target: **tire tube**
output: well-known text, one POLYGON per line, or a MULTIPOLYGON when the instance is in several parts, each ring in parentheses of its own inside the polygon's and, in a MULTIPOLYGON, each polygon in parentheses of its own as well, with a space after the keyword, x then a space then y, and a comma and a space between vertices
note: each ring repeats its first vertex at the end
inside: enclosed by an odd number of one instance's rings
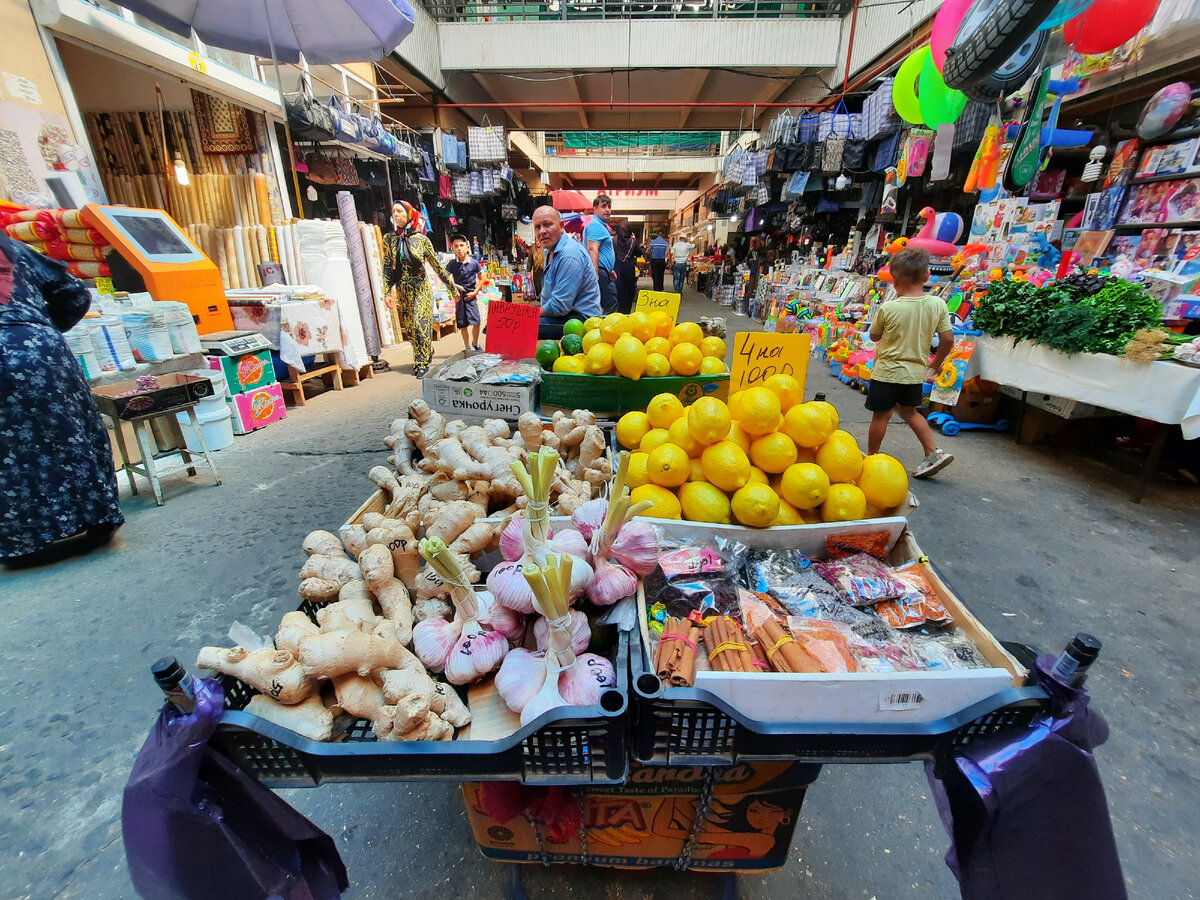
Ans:
MULTIPOLYGON (((1028 40, 1035 42, 1025 62, 1021 67, 1010 74, 1002 76, 994 72, 980 81, 968 86, 963 91, 971 100, 989 103, 997 102, 1021 87, 1040 69, 1045 51, 1049 41, 1049 32, 1039 30, 1028 40)), ((1021 52, 1023 45, 1016 52, 1021 52)))
POLYGON ((986 17, 964 40, 959 40, 948 49, 943 71, 944 80, 949 87, 962 90, 983 80, 1003 65, 1033 33, 1057 5, 1058 0, 998 0, 986 17))

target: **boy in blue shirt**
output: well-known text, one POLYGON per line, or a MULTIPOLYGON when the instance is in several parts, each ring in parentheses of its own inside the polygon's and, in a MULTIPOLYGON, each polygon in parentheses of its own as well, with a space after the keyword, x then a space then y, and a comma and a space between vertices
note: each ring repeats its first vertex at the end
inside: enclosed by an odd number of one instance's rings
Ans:
POLYGON ((466 236, 460 233, 456 233, 451 236, 451 248, 455 258, 446 265, 446 269, 456 284, 463 289, 457 298, 455 306, 456 324, 464 342, 465 349, 483 350, 479 342, 481 320, 476 298, 479 292, 478 279, 481 272, 481 267, 478 261, 470 256, 470 245, 466 236), (468 328, 473 327, 472 339, 468 340, 468 328))

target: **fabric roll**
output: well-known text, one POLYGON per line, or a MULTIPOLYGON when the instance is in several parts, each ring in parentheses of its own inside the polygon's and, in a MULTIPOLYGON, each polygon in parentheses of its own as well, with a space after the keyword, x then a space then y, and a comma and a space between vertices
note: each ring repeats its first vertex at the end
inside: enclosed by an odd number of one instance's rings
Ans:
POLYGON ((347 367, 360 368, 370 362, 365 340, 365 335, 359 308, 356 298, 354 282, 345 237, 341 223, 332 221, 300 220, 294 225, 294 231, 300 276, 298 283, 317 285, 338 304, 343 334, 343 360, 347 367))
POLYGON ((360 231, 376 314, 381 342, 386 348, 395 345, 397 340, 390 310, 387 306, 383 279, 382 262, 375 235, 376 226, 360 223, 360 231))
POLYGON ((372 356, 377 356, 381 348, 379 321, 376 312, 357 213, 352 195, 347 191, 338 191, 337 196, 338 211, 346 243, 351 267, 353 281, 368 353, 372 356))

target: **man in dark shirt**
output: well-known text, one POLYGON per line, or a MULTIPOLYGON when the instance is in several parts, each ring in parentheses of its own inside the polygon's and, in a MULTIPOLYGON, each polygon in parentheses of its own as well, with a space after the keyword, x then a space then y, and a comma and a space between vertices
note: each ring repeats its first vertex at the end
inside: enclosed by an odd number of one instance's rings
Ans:
POLYGON ((474 349, 478 351, 482 349, 479 343, 481 319, 476 298, 479 291, 478 281, 481 271, 481 267, 478 261, 470 257, 470 245, 466 236, 460 233, 456 233, 451 236, 451 249, 456 257, 446 265, 446 270, 463 290, 456 301, 456 323, 467 350, 474 349), (468 340, 469 327, 473 328, 472 340, 468 340))
POLYGON ((650 261, 654 291, 660 292, 664 291, 664 277, 670 245, 661 229, 649 243, 650 261))

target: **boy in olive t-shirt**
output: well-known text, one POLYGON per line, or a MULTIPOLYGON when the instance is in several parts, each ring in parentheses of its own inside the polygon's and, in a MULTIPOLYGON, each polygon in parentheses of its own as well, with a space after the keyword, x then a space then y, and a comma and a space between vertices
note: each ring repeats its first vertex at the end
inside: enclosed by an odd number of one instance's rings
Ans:
POLYGON ((877 343, 874 367, 865 405, 873 414, 869 429, 868 448, 870 454, 878 453, 894 408, 921 442, 925 457, 912 474, 918 478, 929 477, 949 465, 954 456, 938 448, 929 425, 916 409, 922 402, 924 383, 933 381, 953 347, 954 339, 947 308, 940 299, 924 295, 924 285, 929 276, 929 253, 918 248, 907 248, 895 254, 889 265, 898 297, 877 307, 872 319, 870 338, 877 343), (929 351, 935 332, 940 340, 933 361, 929 363, 929 351))

